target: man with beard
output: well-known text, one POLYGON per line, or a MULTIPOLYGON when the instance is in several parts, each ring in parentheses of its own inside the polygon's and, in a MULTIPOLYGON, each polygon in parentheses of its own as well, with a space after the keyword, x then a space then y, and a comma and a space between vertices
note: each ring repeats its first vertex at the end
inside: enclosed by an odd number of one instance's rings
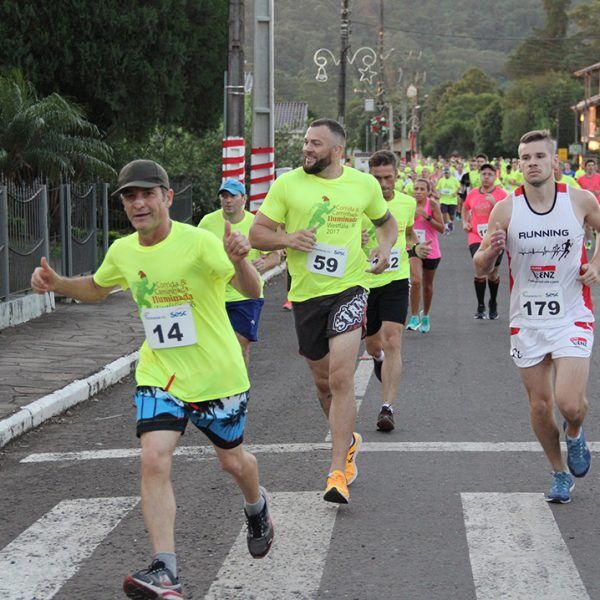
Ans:
POLYGON ((354 393, 354 371, 365 319, 367 302, 365 258, 361 248, 362 217, 365 213, 375 226, 378 245, 372 252, 370 258, 374 265, 369 272, 382 273, 389 265, 390 253, 398 234, 397 223, 390 213, 377 180, 373 177, 341 164, 344 155, 345 131, 338 122, 328 119, 318 119, 309 126, 303 144, 304 164, 276 180, 256 216, 249 235, 252 246, 263 251, 285 249, 292 282, 289 297, 292 303, 300 354, 304 356, 310 368, 322 408, 328 419, 332 437, 332 456, 324 499, 331 502, 347 503, 349 499, 348 485, 356 478, 356 455, 362 437, 353 431, 356 419, 356 407, 354 393))
POLYGON ((480 277, 492 272, 498 256, 506 249, 510 259, 509 269, 512 283, 510 303, 511 355, 520 372, 529 400, 532 427, 553 469, 553 483, 546 497, 547 502, 569 503, 574 485, 572 477, 584 477, 590 468, 591 455, 584 436, 583 423, 588 407, 586 393, 593 342, 594 317, 589 286, 599 281, 600 253, 597 249, 589 264, 584 249, 584 225, 600 230, 600 208, 591 192, 572 188, 563 183, 555 183, 553 170, 557 162, 554 143, 548 131, 533 131, 522 136, 518 150, 525 184, 493 208, 489 219, 490 227, 474 257, 475 270, 480 277), (559 431, 554 416, 555 403, 563 416, 567 450, 566 465, 561 452, 559 431))

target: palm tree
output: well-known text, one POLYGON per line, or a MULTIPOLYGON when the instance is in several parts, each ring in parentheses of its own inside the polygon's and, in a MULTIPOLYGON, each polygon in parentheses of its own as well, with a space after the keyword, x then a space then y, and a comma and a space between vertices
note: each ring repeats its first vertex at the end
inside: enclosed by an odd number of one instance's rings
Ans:
POLYGON ((56 183, 64 179, 89 181, 98 177, 114 178, 115 172, 110 163, 113 159, 111 146, 102 141, 98 128, 87 120, 81 108, 55 93, 42 99, 38 98, 32 85, 26 81, 18 70, 0 77, 0 174, 4 180, 16 183, 28 182, 40 176, 56 183))

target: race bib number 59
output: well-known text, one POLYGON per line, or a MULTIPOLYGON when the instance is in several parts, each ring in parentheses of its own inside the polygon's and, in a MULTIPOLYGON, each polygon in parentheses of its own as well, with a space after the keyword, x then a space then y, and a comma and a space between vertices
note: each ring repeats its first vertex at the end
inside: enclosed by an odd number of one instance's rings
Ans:
POLYGON ((345 248, 337 247, 319 243, 314 246, 312 251, 307 254, 307 270, 313 273, 339 278, 343 277, 345 272, 347 257, 347 252, 345 248))
POLYGON ((563 317, 564 311, 564 303, 562 289, 559 288, 550 290, 537 290, 529 288, 523 291, 520 296, 520 302, 521 314, 525 317, 531 319, 546 319, 563 317))
POLYGON ((190 305, 186 304, 170 307, 143 309, 141 315, 148 344, 152 349, 162 349, 187 346, 195 344, 197 340, 196 330, 190 305))

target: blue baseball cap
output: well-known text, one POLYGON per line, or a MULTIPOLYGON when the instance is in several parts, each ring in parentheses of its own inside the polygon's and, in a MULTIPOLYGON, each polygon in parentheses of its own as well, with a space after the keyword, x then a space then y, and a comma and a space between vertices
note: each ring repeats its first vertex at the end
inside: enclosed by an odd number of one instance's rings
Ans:
POLYGON ((232 178, 228 178, 223 181, 218 191, 220 194, 223 190, 227 191, 233 195, 241 194, 244 195, 246 194, 246 190, 244 185, 238 180, 232 178))

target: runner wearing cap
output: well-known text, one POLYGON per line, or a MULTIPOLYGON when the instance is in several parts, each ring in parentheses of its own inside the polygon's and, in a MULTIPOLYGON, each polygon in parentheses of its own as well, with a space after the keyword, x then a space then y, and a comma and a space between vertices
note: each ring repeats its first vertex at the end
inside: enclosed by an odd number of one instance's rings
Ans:
POLYGON ((600 254, 598 247, 589 263, 583 247, 585 223, 600 230, 600 208, 592 194, 554 181, 553 170, 556 164, 555 143, 548 131, 533 131, 522 136, 518 150, 526 184, 493 208, 490 217, 490 227, 474 257, 475 272, 482 277, 493 271, 498 256, 506 249, 510 259, 511 292, 510 299, 511 355, 518 368, 528 396, 531 425, 553 469, 552 485, 546 496, 548 502, 569 503, 574 485, 572 477, 584 477, 589 470, 592 457, 584 436, 583 425, 588 406, 586 395, 593 341, 594 318, 589 285, 599 282, 600 254), (555 404, 564 418, 567 450, 566 465, 561 451, 559 430, 554 415, 555 404))
MULTIPOLYGON (((247 237, 254 218, 253 214, 245 210, 246 198, 244 185, 236 179, 226 179, 219 189, 218 193, 222 208, 203 216, 198 226, 215 234, 219 239, 223 238, 226 220, 230 223, 232 231, 237 231, 247 237)), ((261 297, 257 299, 247 298, 238 292, 231 284, 227 285, 225 292, 227 313, 242 349, 246 365, 249 365, 249 353, 250 343, 258 341, 258 330, 261 312, 264 302, 261 279, 261 297)), ((276 251, 264 254, 255 249, 251 249, 248 258, 261 275, 281 262, 280 252, 276 251)))
MULTIPOLYGON (((481 166, 480 172, 481 187, 470 191, 463 205, 463 228, 467 233, 467 243, 472 258, 478 249, 487 230, 491 211, 495 205, 507 196, 506 192, 500 187, 495 185, 496 171, 492 164, 486 163, 481 166)), ((476 319, 486 319, 485 302, 486 281, 490 291, 489 310, 487 315, 490 320, 498 319, 497 297, 500 279, 499 268, 502 258, 502 252, 497 257, 494 269, 484 277, 480 277, 475 273, 474 283, 477 300, 477 309, 475 315, 476 319)))
POLYGON ((339 123, 330 119, 319 119, 310 125, 304 139, 304 165, 275 180, 250 229, 251 246, 264 250, 287 249, 287 260, 292 280, 289 297, 293 304, 293 311, 300 352, 306 359, 312 374, 323 411, 327 417, 332 437, 332 456, 324 499, 331 502, 346 503, 350 500, 347 485, 356 479, 356 453, 360 444, 360 435, 352 432, 357 418, 354 392, 354 375, 367 304, 365 261, 361 246, 362 215, 366 214, 377 229, 378 247, 373 250, 370 258, 377 261, 370 271, 381 274, 390 264, 390 252, 397 238, 397 223, 390 213, 378 183, 372 176, 341 165, 345 142, 345 131, 339 123))
POLYGON ((172 455, 189 419, 210 438, 222 469, 231 474, 245 498, 248 549, 254 558, 267 555, 273 539, 273 527, 267 505, 266 491, 259 486, 257 460, 244 449, 242 443, 248 400, 249 383, 242 353, 225 310, 225 287, 228 282, 247 298, 260 297, 260 275, 247 259, 250 247, 247 239, 226 224, 222 242, 207 231, 171 220, 168 213, 174 196, 165 170, 154 161, 136 160, 126 165, 119 174, 117 194, 121 197, 125 211, 136 232, 112 243, 96 275, 72 278, 59 276, 43 258, 31 277, 32 288, 36 293, 54 292, 83 301, 102 301, 117 286, 130 289, 146 333, 136 371, 137 434, 141 444, 141 506, 153 553, 151 566, 125 578, 124 589, 130 598, 182 598, 181 586, 177 577, 174 532, 176 505, 171 479, 172 455))

